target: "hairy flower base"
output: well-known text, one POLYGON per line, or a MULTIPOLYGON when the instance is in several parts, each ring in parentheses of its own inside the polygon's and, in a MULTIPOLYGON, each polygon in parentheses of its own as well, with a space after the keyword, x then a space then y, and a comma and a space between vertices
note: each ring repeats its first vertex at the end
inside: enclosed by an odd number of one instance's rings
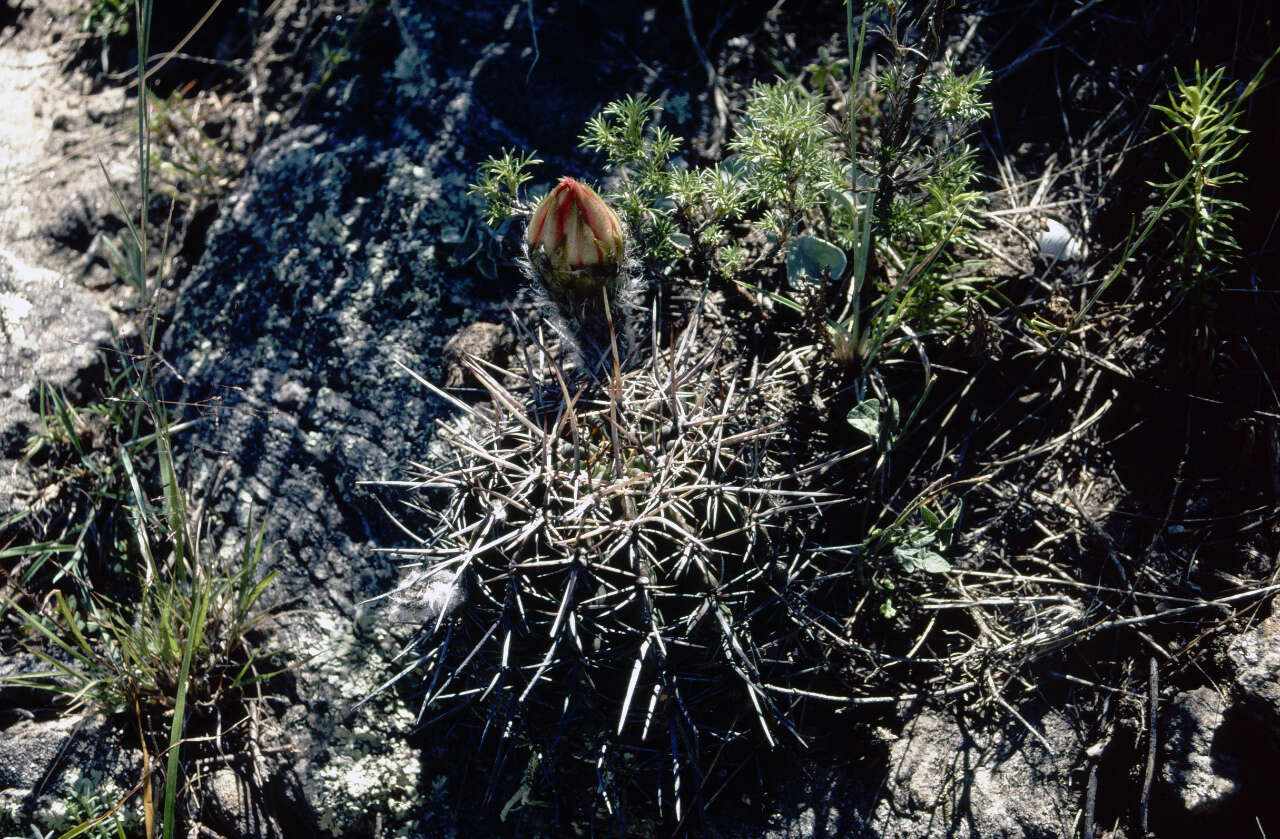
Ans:
POLYGON ((612 302, 625 283, 618 263, 593 265, 575 269, 567 266, 553 255, 549 255, 540 244, 529 251, 529 260, 535 274, 555 303, 568 313, 576 314, 585 308, 599 308, 602 304, 602 290, 612 302))

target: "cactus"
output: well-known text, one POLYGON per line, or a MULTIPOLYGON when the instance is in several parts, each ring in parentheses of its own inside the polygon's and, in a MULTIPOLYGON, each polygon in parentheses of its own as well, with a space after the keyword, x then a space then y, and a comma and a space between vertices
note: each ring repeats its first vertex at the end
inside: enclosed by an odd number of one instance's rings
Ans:
POLYGON ((796 602, 816 574, 782 526, 807 521, 830 500, 821 493, 788 492, 774 457, 782 439, 769 413, 793 366, 783 362, 752 369, 695 339, 697 316, 669 348, 652 347, 648 364, 623 370, 615 352, 608 381, 573 388, 548 353, 538 353, 544 369, 511 374, 469 358, 465 363, 490 394, 488 406, 469 406, 420 380, 463 412, 439 429, 449 456, 422 470, 410 485, 414 504, 434 525, 414 553, 421 562, 393 597, 402 606, 419 607, 424 631, 413 643, 427 685, 422 712, 446 713, 463 707, 477 713, 503 760, 525 749, 536 787, 576 764, 600 793, 593 806, 617 813, 625 790, 647 774, 650 792, 680 814, 698 795, 705 754, 727 742, 754 743, 753 730, 772 744, 785 732, 798 736, 767 683, 809 634, 796 602), (451 581, 460 594, 442 598, 438 587, 451 581))

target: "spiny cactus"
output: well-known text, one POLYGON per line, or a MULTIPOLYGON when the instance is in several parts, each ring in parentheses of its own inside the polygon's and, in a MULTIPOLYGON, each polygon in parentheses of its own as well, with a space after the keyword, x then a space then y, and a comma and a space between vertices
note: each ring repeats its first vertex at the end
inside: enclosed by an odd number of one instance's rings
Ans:
POLYGON ((392 598, 424 621, 414 645, 425 682, 422 712, 465 708, 476 713, 505 756, 524 748, 539 785, 577 760, 595 778, 596 804, 612 813, 649 769, 645 795, 673 805, 677 817, 700 792, 705 753, 758 732, 769 744, 798 735, 773 680, 786 681, 793 653, 813 634, 804 605, 804 594, 819 576, 802 543, 830 497, 791 489, 775 458, 779 445, 778 400, 795 365, 725 361, 719 347, 696 339, 697 316, 669 348, 653 347, 643 365, 623 370, 616 352, 606 381, 576 384, 539 347, 526 371, 516 374, 470 358, 468 368, 489 392, 490 405, 471 407, 426 384, 463 413, 439 428, 449 456, 418 470, 411 500, 433 524, 421 547, 405 551, 421 560, 392 598))

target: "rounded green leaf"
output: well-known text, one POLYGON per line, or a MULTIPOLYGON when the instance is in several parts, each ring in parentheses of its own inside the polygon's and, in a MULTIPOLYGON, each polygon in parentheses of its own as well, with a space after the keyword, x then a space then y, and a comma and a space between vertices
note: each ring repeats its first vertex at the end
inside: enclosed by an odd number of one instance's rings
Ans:
POLYGON ((848 412, 846 418, 851 427, 865 434, 873 441, 878 441, 880 436, 880 401, 875 398, 869 398, 859 403, 848 412))
POLYGON ((827 279, 839 277, 843 272, 847 261, 844 253, 838 246, 814 236, 802 236, 792 240, 789 246, 786 261, 788 281, 794 287, 801 282, 821 282, 827 279))

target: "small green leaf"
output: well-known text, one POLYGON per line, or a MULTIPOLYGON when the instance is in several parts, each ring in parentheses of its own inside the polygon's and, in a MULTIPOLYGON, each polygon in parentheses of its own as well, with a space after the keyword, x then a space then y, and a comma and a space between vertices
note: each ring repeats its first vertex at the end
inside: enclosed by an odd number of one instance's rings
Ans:
POLYGON ((921 516, 927 527, 934 531, 940 528, 940 519, 926 506, 921 506, 920 510, 921 516))
POLYGON ((938 542, 937 534, 928 530, 913 529, 909 538, 906 543, 914 547, 921 548, 933 545, 938 542))
POLYGON ((959 500, 956 505, 946 516, 941 525, 942 529, 947 530, 954 530, 958 523, 958 520, 962 510, 963 502, 959 500))
POLYGON ((814 236, 802 236, 795 239, 790 243, 786 260, 788 282, 794 287, 801 282, 822 282, 828 279, 839 277, 843 272, 847 261, 844 252, 837 246, 814 236))
POLYGON ((878 442, 880 435, 880 401, 875 398, 870 398, 859 403, 849 411, 846 418, 849 424, 856 430, 865 434, 873 441, 878 442))
POLYGON ((949 563, 945 558, 938 554, 933 552, 926 552, 922 568, 925 572, 933 574, 941 574, 950 571, 951 567, 949 563))
POLYGON ((941 545, 945 548, 950 547, 951 543, 954 538, 959 518, 962 508, 962 502, 957 502, 956 506, 949 512, 943 520, 938 528, 939 540, 941 545))
POLYGON ((741 180, 749 174, 750 166, 748 159, 741 154, 731 154, 723 159, 719 164, 719 168, 725 172, 735 180, 741 180))
POLYGON ((910 573, 923 572, 933 574, 947 573, 951 567, 948 561, 926 544, 915 543, 896 546, 894 550, 894 555, 905 572, 910 573))
POLYGON ((855 214, 858 212, 857 200, 854 194, 850 190, 828 189, 823 193, 832 205, 833 210, 839 209, 840 211, 855 214))
POLYGON ((883 454, 888 454, 897 442, 900 419, 900 409, 896 399, 889 399, 882 413, 880 400, 873 397, 862 401, 847 413, 846 418, 851 426, 869 436, 874 443, 877 451, 883 454))

